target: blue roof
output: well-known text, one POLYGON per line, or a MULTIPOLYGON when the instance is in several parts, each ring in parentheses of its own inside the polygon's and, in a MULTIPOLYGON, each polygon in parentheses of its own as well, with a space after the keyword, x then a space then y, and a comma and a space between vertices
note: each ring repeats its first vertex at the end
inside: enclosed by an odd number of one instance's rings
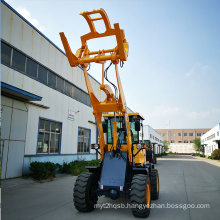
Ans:
POLYGON ((20 89, 5 83, 1 82, 1 90, 4 92, 5 91, 9 93, 10 94, 15 95, 28 100, 35 101, 41 101, 42 99, 42 97, 36 95, 20 89))

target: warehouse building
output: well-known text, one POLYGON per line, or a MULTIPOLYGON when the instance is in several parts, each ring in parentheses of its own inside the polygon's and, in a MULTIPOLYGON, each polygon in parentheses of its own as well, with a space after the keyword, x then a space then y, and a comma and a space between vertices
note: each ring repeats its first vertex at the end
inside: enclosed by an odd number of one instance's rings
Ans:
MULTIPOLYGON (((2 179, 17 177, 25 173, 29 172, 30 163, 34 161, 48 161, 61 164, 70 162, 77 159, 91 160, 97 157, 95 150, 90 149, 90 143, 97 143, 97 128, 85 82, 83 72, 80 67, 70 67, 65 53, 60 49, 43 34, 31 24, 9 5, 3 1, 1 3, 1 100, 2 122, 1 147, 2 157, 2 171, 1 175, 2 179)), ((89 76, 95 94, 100 101, 104 100, 106 96, 100 89, 100 83, 91 76, 89 76)))
POLYGON ((168 152, 172 151, 174 154, 174 152, 179 153, 191 153, 195 152, 194 148, 193 147, 193 141, 195 138, 199 138, 208 131, 211 129, 155 129, 164 139, 170 143, 168 152))
POLYGON ((201 137, 201 144, 204 148, 204 154, 207 156, 211 156, 212 152, 216 149, 220 149, 220 123, 214 127, 203 135, 201 137))
POLYGON ((144 141, 148 141, 147 140, 151 142, 154 146, 154 150, 156 154, 162 153, 164 150, 164 140, 162 136, 154 130, 151 126, 147 125, 144 125, 143 128, 143 134, 144 132, 143 137, 144 141))

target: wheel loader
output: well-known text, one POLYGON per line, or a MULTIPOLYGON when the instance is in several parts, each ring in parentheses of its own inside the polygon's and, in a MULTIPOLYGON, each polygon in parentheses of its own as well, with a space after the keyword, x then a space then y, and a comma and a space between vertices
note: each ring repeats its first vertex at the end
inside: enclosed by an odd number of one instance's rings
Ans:
POLYGON ((100 155, 100 166, 96 167, 86 167, 89 172, 80 174, 75 183, 73 197, 74 204, 76 209, 81 212, 89 212, 94 210, 100 196, 106 196, 114 200, 123 197, 130 199, 132 214, 137 217, 148 217, 150 213, 150 205, 152 199, 158 199, 159 195, 159 174, 152 163, 147 162, 146 157, 147 148, 143 139, 143 122, 144 118, 138 113, 128 113, 126 101, 118 70, 118 63, 122 67, 128 56, 129 45, 125 37, 124 30, 120 28, 117 22, 112 29, 109 19, 104 9, 100 8, 89 12, 87 11, 79 13, 86 19, 91 31, 81 37, 81 47, 73 54, 67 40, 65 35, 62 31, 60 35, 70 66, 75 67, 79 65, 82 67, 87 88, 93 109, 93 114, 95 117, 99 132, 98 143, 91 145, 91 148, 96 150, 100 155), (102 81, 100 88, 106 95, 105 101, 99 101, 95 95, 87 72, 87 68, 91 63, 102 64, 102 81), (103 49, 95 51, 90 51, 88 45, 89 40, 110 36, 115 36, 117 44, 113 49, 103 49), (111 65, 115 68, 117 87, 108 79, 107 72, 111 65), (106 30, 102 33, 97 32, 94 23, 99 20, 103 20, 106 30), (105 63, 110 61, 110 65, 105 69, 105 63), (100 16, 95 18, 94 15, 100 16))
POLYGON ((157 164, 157 158, 155 152, 155 145, 157 144, 156 142, 152 142, 149 140, 144 140, 145 145, 146 145, 148 150, 146 152, 146 160, 150 162, 150 163, 157 164))

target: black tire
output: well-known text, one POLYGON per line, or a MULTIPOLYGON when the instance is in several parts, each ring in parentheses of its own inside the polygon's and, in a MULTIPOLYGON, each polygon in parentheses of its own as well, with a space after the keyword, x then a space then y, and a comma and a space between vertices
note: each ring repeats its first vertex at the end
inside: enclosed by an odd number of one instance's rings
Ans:
POLYGON ((134 175, 132 180, 130 196, 132 208, 132 212, 135 217, 148 217, 150 213, 151 196, 150 195, 150 180, 148 176, 143 174, 138 174, 134 175))
POLYGON ((74 204, 76 209, 81 212, 89 212, 94 210, 94 205, 97 204, 98 197, 95 193, 94 191, 97 187, 98 189, 98 181, 95 175, 95 174, 87 172, 88 173, 83 173, 78 176, 76 181, 75 183, 73 197, 74 204))
POLYGON ((152 169, 151 173, 150 174, 151 193, 151 199, 153 200, 157 200, 159 197, 159 175, 157 169, 152 169))

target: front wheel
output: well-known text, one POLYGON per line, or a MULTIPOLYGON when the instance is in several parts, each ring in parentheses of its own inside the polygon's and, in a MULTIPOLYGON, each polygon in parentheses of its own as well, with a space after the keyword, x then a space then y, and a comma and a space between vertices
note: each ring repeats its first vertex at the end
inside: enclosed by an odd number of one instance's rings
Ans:
POLYGON ((153 200, 157 200, 159 197, 159 177, 158 170, 156 169, 152 169, 151 173, 150 174, 151 191, 151 199, 153 200))
POLYGON ((150 184, 150 180, 148 176, 143 174, 136 174, 138 175, 134 175, 132 180, 130 196, 132 209, 132 212, 135 217, 148 217, 150 213, 151 195, 150 184))
POLYGON ((95 174, 87 172, 88 173, 83 173, 79 175, 75 183, 73 197, 74 204, 76 209, 81 212, 90 212, 90 211, 94 210, 94 205, 97 204, 98 197, 95 192, 95 191, 98 187, 98 181, 95 175, 95 174))

